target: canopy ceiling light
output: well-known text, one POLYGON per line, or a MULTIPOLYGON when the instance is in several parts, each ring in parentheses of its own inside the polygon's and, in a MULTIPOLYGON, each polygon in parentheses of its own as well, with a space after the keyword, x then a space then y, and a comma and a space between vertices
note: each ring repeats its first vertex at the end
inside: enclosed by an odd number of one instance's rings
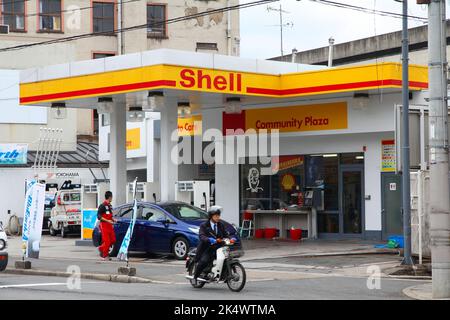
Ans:
POLYGON ((66 104, 63 102, 57 102, 51 104, 51 109, 52 115, 54 119, 64 119, 67 117, 67 113, 66 104))
POLYGON ((142 107, 130 107, 128 112, 127 113, 127 121, 130 122, 141 122, 144 120, 145 116, 145 111, 143 111, 142 107))
POLYGON ((226 97, 225 112, 225 113, 230 114, 240 114, 242 111, 241 98, 239 97, 228 97, 227 99, 226 97))
POLYGON ((190 103, 188 102, 179 102, 178 105, 178 116, 181 117, 189 117, 191 114, 191 110, 190 103))
POLYGON ((368 93, 355 93, 353 97, 353 108, 358 110, 362 110, 367 108, 369 103, 369 97, 370 97, 368 93))
POLYGON ((161 110, 164 105, 164 93, 161 91, 149 91, 148 94, 147 100, 148 104, 145 106, 143 106, 143 110, 148 111, 161 110))
POLYGON ((107 114, 112 112, 113 108, 113 101, 112 97, 101 97, 99 98, 98 99, 97 110, 98 114, 107 114))

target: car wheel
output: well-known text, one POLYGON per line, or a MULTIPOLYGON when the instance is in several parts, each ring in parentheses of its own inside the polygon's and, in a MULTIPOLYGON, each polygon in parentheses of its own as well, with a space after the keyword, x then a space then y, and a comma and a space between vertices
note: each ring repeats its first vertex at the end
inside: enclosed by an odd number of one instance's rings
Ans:
POLYGON ((49 232, 51 236, 56 236, 57 234, 57 230, 54 229, 52 224, 50 224, 49 228, 49 232))
POLYGON ((179 260, 183 260, 187 257, 189 249, 189 245, 187 241, 184 237, 177 237, 173 242, 172 248, 172 252, 175 256, 175 258, 179 260))

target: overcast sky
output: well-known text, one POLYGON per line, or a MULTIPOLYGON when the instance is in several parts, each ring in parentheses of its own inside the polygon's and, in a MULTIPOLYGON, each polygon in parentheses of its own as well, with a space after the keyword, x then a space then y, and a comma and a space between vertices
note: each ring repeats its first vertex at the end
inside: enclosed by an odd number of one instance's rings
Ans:
MULTIPOLYGON (((283 29, 283 42, 284 54, 288 54, 295 48, 300 51, 326 46, 331 35, 335 39, 335 44, 390 32, 401 30, 402 26, 401 19, 369 14, 347 9, 332 7, 309 0, 283 0, 273 3, 268 6, 278 9, 281 2, 283 10, 289 12, 283 14, 283 23, 293 23, 293 27, 288 26, 283 29)), ((241 38, 241 57, 265 59, 281 55, 279 19, 279 13, 267 10, 267 5, 264 5, 241 10, 240 16, 241 38)), ((367 8, 393 12, 401 14, 402 10, 402 3, 391 0, 332 0, 337 2, 350 4, 367 8)), ((409 15, 428 17, 427 5, 417 5, 415 0, 409 0, 409 15)), ((422 26, 422 22, 414 20, 409 20, 409 27, 422 26)), ((241 4, 254 1, 255 0, 241 0, 241 4)), ((449 6, 447 6, 447 17, 449 17, 449 6)))

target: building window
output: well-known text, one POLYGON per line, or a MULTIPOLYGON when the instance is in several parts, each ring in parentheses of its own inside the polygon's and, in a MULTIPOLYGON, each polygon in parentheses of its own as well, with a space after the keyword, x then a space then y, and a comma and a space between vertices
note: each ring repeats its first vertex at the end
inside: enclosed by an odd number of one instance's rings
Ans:
POLYGON ((39 29, 42 31, 50 31, 50 32, 54 31, 59 32, 57 31, 62 31, 62 15, 61 13, 62 9, 62 5, 61 0, 40 0, 39 5, 39 29))
POLYGON ((166 5, 160 5, 148 4, 147 7, 147 33, 149 37, 159 38, 166 37, 166 5))
POLYGON ((115 56, 115 54, 113 53, 98 53, 94 52, 93 55, 93 59, 98 59, 110 57, 115 56))
POLYGON ((18 31, 25 31, 25 0, 19 0, 17 1, 4 1, 2 4, 0 1, 1 6, 1 10, 3 19, 3 24, 8 25, 11 32, 18 31))
POLYGON ((196 47, 196 51, 218 51, 218 48, 217 43, 213 43, 197 42, 196 47))
POLYGON ((113 33, 115 28, 114 29, 115 23, 115 12, 114 3, 104 2, 93 2, 93 33, 113 33))

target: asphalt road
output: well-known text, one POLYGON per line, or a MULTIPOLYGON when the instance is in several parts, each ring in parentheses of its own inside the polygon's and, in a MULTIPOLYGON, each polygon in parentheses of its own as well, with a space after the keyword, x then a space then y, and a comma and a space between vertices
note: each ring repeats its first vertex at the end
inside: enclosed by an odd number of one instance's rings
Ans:
POLYGON ((361 300, 374 299, 378 300, 393 299, 409 299, 401 292, 404 288, 423 283, 425 281, 389 279, 381 279, 381 288, 371 290, 367 288, 367 278, 357 277, 326 276, 318 277, 306 277, 302 279, 273 280, 257 279, 250 280, 242 292, 236 293, 230 292, 225 284, 210 284, 201 289, 194 289, 187 283, 178 282, 170 284, 165 283, 157 284, 137 284, 104 282, 81 279, 77 287, 77 282, 66 278, 18 275, 5 274, 0 275, 0 300, 19 299, 60 300, 85 299, 105 299, 109 300, 148 299, 155 300, 160 299, 219 300, 217 299, 246 300, 302 299, 323 300, 343 299, 348 300, 361 300))

